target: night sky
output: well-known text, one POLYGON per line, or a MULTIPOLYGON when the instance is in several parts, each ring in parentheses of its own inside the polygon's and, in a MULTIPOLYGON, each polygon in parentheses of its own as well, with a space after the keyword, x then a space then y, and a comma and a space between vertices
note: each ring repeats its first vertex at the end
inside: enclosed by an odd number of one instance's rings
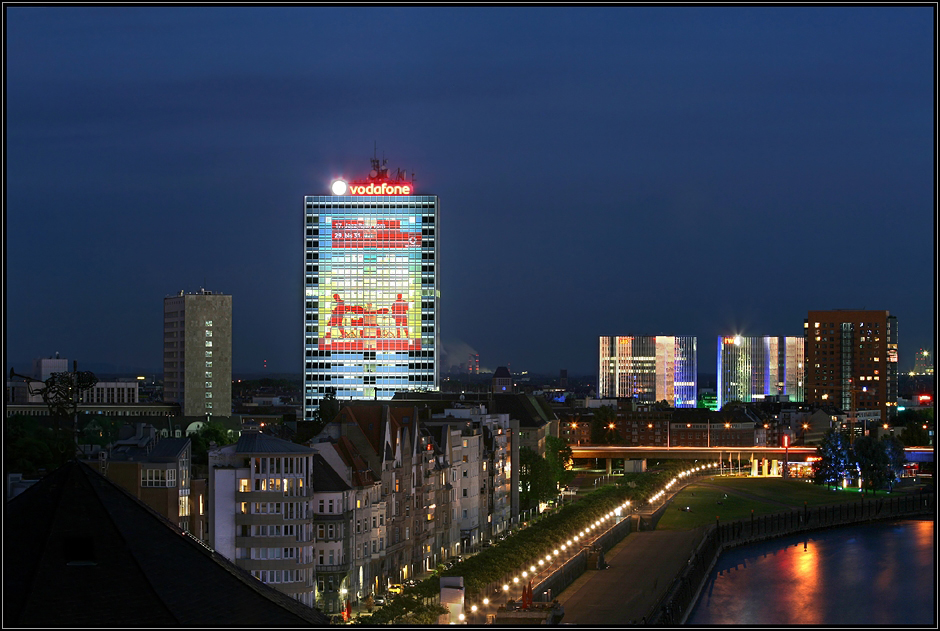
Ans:
POLYGON ((52 355, 162 372, 162 302, 165 295, 201 288, 233 295, 235 372, 302 372, 302 196, 327 193, 333 176, 365 177, 375 144, 390 166, 415 172, 418 192, 440 195, 441 311, 438 320, 447 368, 477 351, 483 371, 511 363, 511 370, 595 375, 599 335, 696 335, 700 373, 714 373, 717 335, 800 335, 809 309, 886 309, 898 317, 901 371, 911 370, 918 348, 935 348, 935 12, 933 7, 625 7, 600 8, 148 7, 6 7, 6 366, 26 371, 33 358, 52 355))

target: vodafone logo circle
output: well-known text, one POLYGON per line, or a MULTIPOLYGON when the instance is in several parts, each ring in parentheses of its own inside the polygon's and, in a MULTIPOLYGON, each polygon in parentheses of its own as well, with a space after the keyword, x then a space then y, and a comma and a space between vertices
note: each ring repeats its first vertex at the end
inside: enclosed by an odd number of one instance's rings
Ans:
POLYGON ((337 180, 332 183, 331 188, 333 195, 340 196, 345 195, 347 191, 347 185, 345 181, 341 180, 337 180))

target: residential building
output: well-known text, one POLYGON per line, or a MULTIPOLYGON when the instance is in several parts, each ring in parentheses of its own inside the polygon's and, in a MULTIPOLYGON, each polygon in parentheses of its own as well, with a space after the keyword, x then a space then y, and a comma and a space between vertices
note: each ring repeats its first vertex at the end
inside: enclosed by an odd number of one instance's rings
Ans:
POLYGON ((315 540, 314 556, 316 563, 316 607, 327 613, 340 613, 348 600, 351 584, 350 570, 352 555, 354 513, 352 504, 355 494, 350 487, 321 454, 317 453, 313 459, 312 494, 312 512, 315 540))
POLYGON ((804 323, 806 379, 805 402, 815 406, 833 405, 848 411, 879 410, 881 419, 886 420, 896 415, 898 392, 898 320, 887 311, 861 310, 830 310, 826 311, 810 311, 804 323))
POLYGON ((311 608, 315 604, 314 516, 310 506, 313 489, 315 451, 282 439, 260 433, 257 427, 246 427, 236 444, 209 449, 209 543, 218 553, 252 574, 256 578, 311 608))
POLYGON ((197 293, 180 293, 164 298, 164 401, 180 404, 183 417, 230 417, 232 408, 231 380, 232 370, 232 296, 200 289, 197 293))
POLYGON ((200 540, 208 539, 206 481, 202 479, 194 480, 192 474, 192 449, 190 439, 183 437, 165 437, 150 423, 138 422, 133 425, 127 424, 122 427, 116 440, 107 448, 94 451, 94 459, 86 462, 104 476, 118 484, 183 530, 191 533, 200 540))
POLYGON ((598 393, 599 398, 612 397, 633 397, 641 402, 652 403, 665 400, 674 408, 695 407, 697 399, 697 338, 690 336, 600 336, 599 352, 598 393))
POLYGON ((800 337, 746 336, 718 336, 717 371, 718 380, 717 403, 718 410, 728 401, 755 402, 773 396, 786 396, 790 401, 799 402, 803 400, 804 378, 804 339, 800 337))
POLYGON ((334 181, 331 195, 304 197, 304 297, 304 419, 311 420, 321 398, 332 390, 337 399, 388 400, 398 391, 438 390, 439 383, 439 333, 437 319, 439 303, 439 197, 415 194, 414 184, 400 171, 390 176, 385 163, 375 159, 369 177, 359 182, 334 181))
MULTIPOLYGON (((374 517, 378 525, 378 510, 373 511, 373 506, 377 507, 381 497, 381 479, 370 468, 348 436, 341 436, 336 440, 328 439, 310 445, 350 487, 351 493, 348 504, 350 513, 345 554, 350 566, 345 579, 348 596, 351 600, 361 601, 373 592, 373 577, 372 548, 378 548, 378 529, 370 527, 374 517)), ((315 483, 314 502, 317 507, 320 496, 315 483)))

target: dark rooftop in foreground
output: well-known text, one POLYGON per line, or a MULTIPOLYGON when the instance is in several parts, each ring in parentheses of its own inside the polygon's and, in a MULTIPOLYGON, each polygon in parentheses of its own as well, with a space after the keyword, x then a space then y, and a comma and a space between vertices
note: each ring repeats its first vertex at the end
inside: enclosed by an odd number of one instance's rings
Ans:
POLYGON ((71 460, 7 503, 4 521, 4 627, 90 627, 94 628, 173 627, 319 626, 328 624, 327 617, 266 585, 175 526, 159 514, 85 464, 71 460))

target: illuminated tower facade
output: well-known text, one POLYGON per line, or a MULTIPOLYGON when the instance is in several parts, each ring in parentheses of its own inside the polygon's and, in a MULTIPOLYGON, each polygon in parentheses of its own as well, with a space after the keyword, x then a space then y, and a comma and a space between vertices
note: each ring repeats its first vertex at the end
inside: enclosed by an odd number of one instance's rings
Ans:
POLYGON ((897 413, 898 371, 898 331, 897 318, 886 311, 858 310, 830 310, 826 311, 810 311, 804 323, 806 381, 805 402, 814 405, 832 405, 848 412, 853 408, 860 411, 879 410, 884 421, 897 413))
POLYGON ((695 407, 697 396, 697 338, 690 336, 601 336, 599 348, 599 368, 598 393, 600 397, 633 397, 640 401, 650 403, 665 400, 675 408, 695 407))
POLYGON ((718 408, 731 401, 752 402, 761 400, 768 396, 787 395, 790 401, 802 402, 804 395, 804 339, 800 337, 748 336, 719 336, 717 373, 718 377, 718 408))
POLYGON ((373 159, 371 172, 365 180, 347 182, 341 179, 333 182, 330 195, 304 197, 304 418, 310 421, 324 395, 333 390, 337 399, 390 400, 395 392, 437 390, 439 386, 439 333, 437 318, 439 310, 439 201, 437 195, 416 195, 413 182, 400 170, 390 176, 383 160, 373 159))

